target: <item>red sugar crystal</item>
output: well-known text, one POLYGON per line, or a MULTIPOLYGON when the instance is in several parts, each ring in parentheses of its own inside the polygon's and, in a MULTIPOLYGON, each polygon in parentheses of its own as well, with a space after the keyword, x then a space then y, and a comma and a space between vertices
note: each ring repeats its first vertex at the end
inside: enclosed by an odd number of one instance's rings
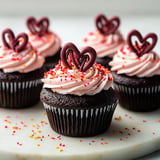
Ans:
POLYGON ((87 42, 89 40, 86 38, 84 38, 84 42, 87 42))
POLYGON ((91 36, 95 34, 93 32, 89 32, 90 37, 91 36))

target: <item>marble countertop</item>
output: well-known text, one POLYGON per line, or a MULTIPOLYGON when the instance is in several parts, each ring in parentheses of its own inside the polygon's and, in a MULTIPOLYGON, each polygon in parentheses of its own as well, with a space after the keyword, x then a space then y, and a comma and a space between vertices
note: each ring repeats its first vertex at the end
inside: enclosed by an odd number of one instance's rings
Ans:
MULTIPOLYGON (((62 45, 68 42, 72 42, 74 43, 78 46, 80 46, 83 38, 89 31, 94 31, 95 28, 93 18, 95 17, 50 17, 50 19, 51 23, 50 28, 54 31, 61 37, 62 41, 62 45)), ((160 28, 160 16, 154 17, 156 16, 147 16, 149 17, 143 16, 123 16, 125 17, 121 17, 121 24, 120 29, 125 37, 130 30, 135 29, 136 29, 143 33, 144 35, 150 32, 155 32, 159 36, 160 36, 159 32, 160 28)), ((0 33, 3 29, 7 28, 11 28, 17 33, 23 32, 27 30, 27 29, 25 25, 25 18, 27 17, 0 17, 0 33)), ((158 151, 144 157, 137 159, 140 160, 156 160, 160 159, 160 151, 158 151)), ((156 46, 155 50, 159 53, 160 53, 160 42, 159 40, 156 46)), ((160 127, 159 125, 159 129, 160 131, 160 127)))

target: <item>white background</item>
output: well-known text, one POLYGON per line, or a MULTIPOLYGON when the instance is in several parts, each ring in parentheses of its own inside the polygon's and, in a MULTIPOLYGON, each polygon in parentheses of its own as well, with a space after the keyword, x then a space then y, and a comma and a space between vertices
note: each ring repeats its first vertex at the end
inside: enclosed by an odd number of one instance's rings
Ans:
POLYGON ((19 15, 29 15, 27 14, 36 15, 44 15, 44 14, 48 16, 74 16, 72 15, 79 16, 84 16, 93 15, 97 13, 102 12, 110 15, 114 14, 123 15, 160 15, 160 1, 158 0, 0 0, 0 15, 10 15, 8 16, 19 15))
MULTIPOLYGON (((0 33, 4 28, 9 27, 18 33, 26 30, 25 21, 28 16, 34 16, 38 18, 42 16, 46 16, 49 17, 51 23, 50 28, 60 35, 62 39, 62 44, 71 41, 79 45, 80 45, 82 39, 87 32, 95 29, 94 22, 94 17, 99 13, 104 13, 108 18, 115 15, 119 16, 121 20, 121 24, 120 29, 126 38, 128 32, 133 29, 138 29, 144 35, 150 32, 155 32, 160 38, 160 0, 0 0, 0 33), (21 23, 17 24, 18 18, 21 23)), ((156 50, 159 55, 160 47, 160 42, 159 40, 156 46, 156 50)))

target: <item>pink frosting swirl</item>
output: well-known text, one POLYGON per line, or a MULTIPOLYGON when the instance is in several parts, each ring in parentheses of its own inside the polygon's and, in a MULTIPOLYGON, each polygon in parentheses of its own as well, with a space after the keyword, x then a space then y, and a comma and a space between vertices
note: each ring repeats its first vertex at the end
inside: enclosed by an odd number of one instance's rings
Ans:
POLYGON ((53 92, 56 92, 62 94, 71 94, 80 96, 85 94, 86 95, 94 95, 102 91, 102 90, 106 90, 110 88, 112 84, 112 80, 113 80, 111 72, 107 69, 100 65, 96 63, 94 63, 92 67, 85 72, 81 72, 77 69, 71 69, 64 67, 64 66, 60 60, 59 63, 54 69, 52 69, 46 73, 45 74, 45 78, 43 79, 44 85, 43 87, 46 88, 51 88, 53 92))
POLYGON ((35 35, 30 32, 28 33, 29 39, 29 40, 32 45, 37 51, 39 54, 45 57, 52 56, 54 56, 60 48, 61 46, 61 41, 59 37, 54 33, 49 31, 49 32, 40 37, 37 34, 35 35))
POLYGON ((154 52, 152 51, 143 55, 144 56, 139 57, 132 51, 128 45, 123 46, 113 58, 113 60, 108 64, 111 65, 111 70, 117 72, 117 74, 125 74, 129 76, 146 77, 151 77, 155 75, 160 75, 160 59, 158 55, 154 52))
POLYGON ((124 40, 120 32, 118 31, 117 30, 114 34, 106 35, 102 34, 98 31, 94 31, 96 32, 91 32, 87 34, 83 40, 82 45, 82 47, 89 46, 93 47, 96 51, 97 53, 97 57, 107 57, 105 56, 112 58, 113 56, 122 45, 124 45, 124 40))
POLYGON ((0 69, 2 69, 5 73, 8 72, 15 72, 26 73, 32 71, 33 71, 42 67, 44 62, 44 58, 43 57, 38 55, 36 51, 34 50, 30 44, 26 44, 28 45, 23 50, 19 52, 15 52, 15 51, 4 46, 5 45, 0 46, 0 69))

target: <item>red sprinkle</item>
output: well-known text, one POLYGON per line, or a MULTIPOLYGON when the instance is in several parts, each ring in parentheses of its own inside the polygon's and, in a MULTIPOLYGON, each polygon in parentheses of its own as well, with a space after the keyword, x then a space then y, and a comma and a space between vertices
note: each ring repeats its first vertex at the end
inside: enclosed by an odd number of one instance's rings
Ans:
POLYGON ((20 61, 20 58, 11 58, 12 61, 20 61))
POLYGON ((102 40, 101 42, 102 44, 106 42, 106 40, 102 40))
POLYGON ((87 87, 86 83, 85 85, 84 83, 84 87, 87 87))
POLYGON ((123 46, 120 50, 121 53, 122 51, 122 54, 126 55, 126 52, 124 52, 124 48, 123 46))
POLYGON ((112 77, 108 77, 108 80, 111 81, 114 79, 112 77))
POLYGON ((89 32, 90 37, 91 36, 95 34, 93 32, 89 32))
POLYGON ((84 38, 84 42, 87 42, 89 40, 86 38, 84 38))

